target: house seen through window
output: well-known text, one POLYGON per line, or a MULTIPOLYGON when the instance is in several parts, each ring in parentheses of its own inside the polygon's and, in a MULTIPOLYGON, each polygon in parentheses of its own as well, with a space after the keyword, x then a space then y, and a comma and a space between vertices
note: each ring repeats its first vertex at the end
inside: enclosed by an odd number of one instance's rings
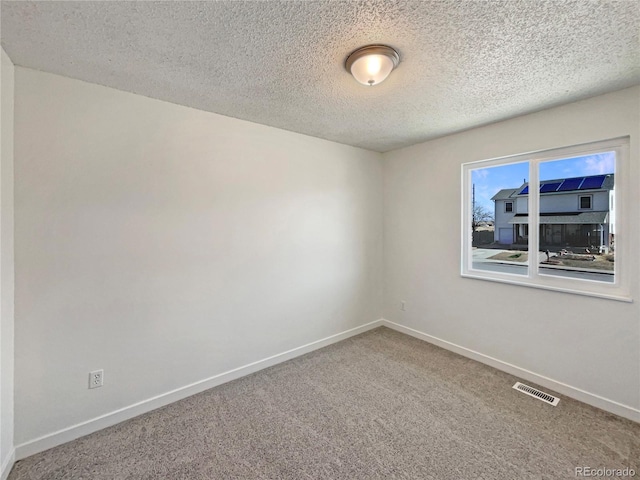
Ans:
MULTIPOLYGON (((466 204, 462 222, 466 231, 463 243, 463 275, 551 288, 602 293, 601 285, 620 287, 619 269, 621 252, 617 249, 620 218, 614 214, 614 203, 618 190, 617 172, 626 151, 626 141, 620 140, 584 146, 467 164, 463 166, 463 185, 466 204), (475 221, 480 215, 488 227, 480 232, 475 221), (477 227, 468 231, 466 224, 477 227)), ((605 295, 617 295, 612 291, 604 289, 605 295)))

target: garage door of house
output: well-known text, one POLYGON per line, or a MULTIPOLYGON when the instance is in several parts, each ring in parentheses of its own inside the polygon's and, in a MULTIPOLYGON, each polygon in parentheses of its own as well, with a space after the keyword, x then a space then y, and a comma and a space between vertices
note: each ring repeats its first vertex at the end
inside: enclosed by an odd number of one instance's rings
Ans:
POLYGON ((499 231, 499 242, 502 244, 512 244, 513 242, 513 229, 511 228, 500 228, 499 231))

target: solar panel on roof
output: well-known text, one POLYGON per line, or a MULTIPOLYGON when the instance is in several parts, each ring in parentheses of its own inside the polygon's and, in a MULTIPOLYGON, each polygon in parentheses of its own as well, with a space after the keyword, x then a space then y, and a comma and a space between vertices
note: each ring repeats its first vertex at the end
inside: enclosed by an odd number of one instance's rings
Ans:
POLYGON ((555 192, 561 184, 563 182, 553 182, 549 183, 545 183, 541 185, 540 192, 542 193, 555 192))
POLYGON ((527 185, 520 193, 519 191, 519 195, 521 195, 528 194, 529 186, 527 185))
POLYGON ((572 178, 564 180, 560 186, 557 191, 566 191, 575 190, 579 189, 580 185, 583 181, 585 177, 581 177, 579 178, 572 178))
POLYGON ((585 180, 580 187, 580 190, 591 189, 597 189, 601 188, 607 175, 599 175, 597 176, 585 178, 585 180))

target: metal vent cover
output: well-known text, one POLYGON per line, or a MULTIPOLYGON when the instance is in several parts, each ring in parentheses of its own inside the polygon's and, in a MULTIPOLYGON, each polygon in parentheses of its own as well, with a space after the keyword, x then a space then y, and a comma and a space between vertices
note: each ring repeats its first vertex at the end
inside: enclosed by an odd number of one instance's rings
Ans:
POLYGON ((538 399, 555 407, 559 402, 559 398, 553 396, 537 389, 521 383, 517 382, 511 387, 521 392, 538 399))

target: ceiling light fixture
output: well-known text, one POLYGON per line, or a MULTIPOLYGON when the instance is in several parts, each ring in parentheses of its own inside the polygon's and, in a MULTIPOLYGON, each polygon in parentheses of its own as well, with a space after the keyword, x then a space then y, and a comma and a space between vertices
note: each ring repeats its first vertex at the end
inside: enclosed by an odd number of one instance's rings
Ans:
POLYGON ((399 64, 400 58, 398 52, 389 46, 381 45, 370 45, 358 49, 351 53, 347 59, 345 65, 346 70, 350 72, 357 81, 362 84, 371 86, 376 85, 384 81, 395 67, 399 64))

